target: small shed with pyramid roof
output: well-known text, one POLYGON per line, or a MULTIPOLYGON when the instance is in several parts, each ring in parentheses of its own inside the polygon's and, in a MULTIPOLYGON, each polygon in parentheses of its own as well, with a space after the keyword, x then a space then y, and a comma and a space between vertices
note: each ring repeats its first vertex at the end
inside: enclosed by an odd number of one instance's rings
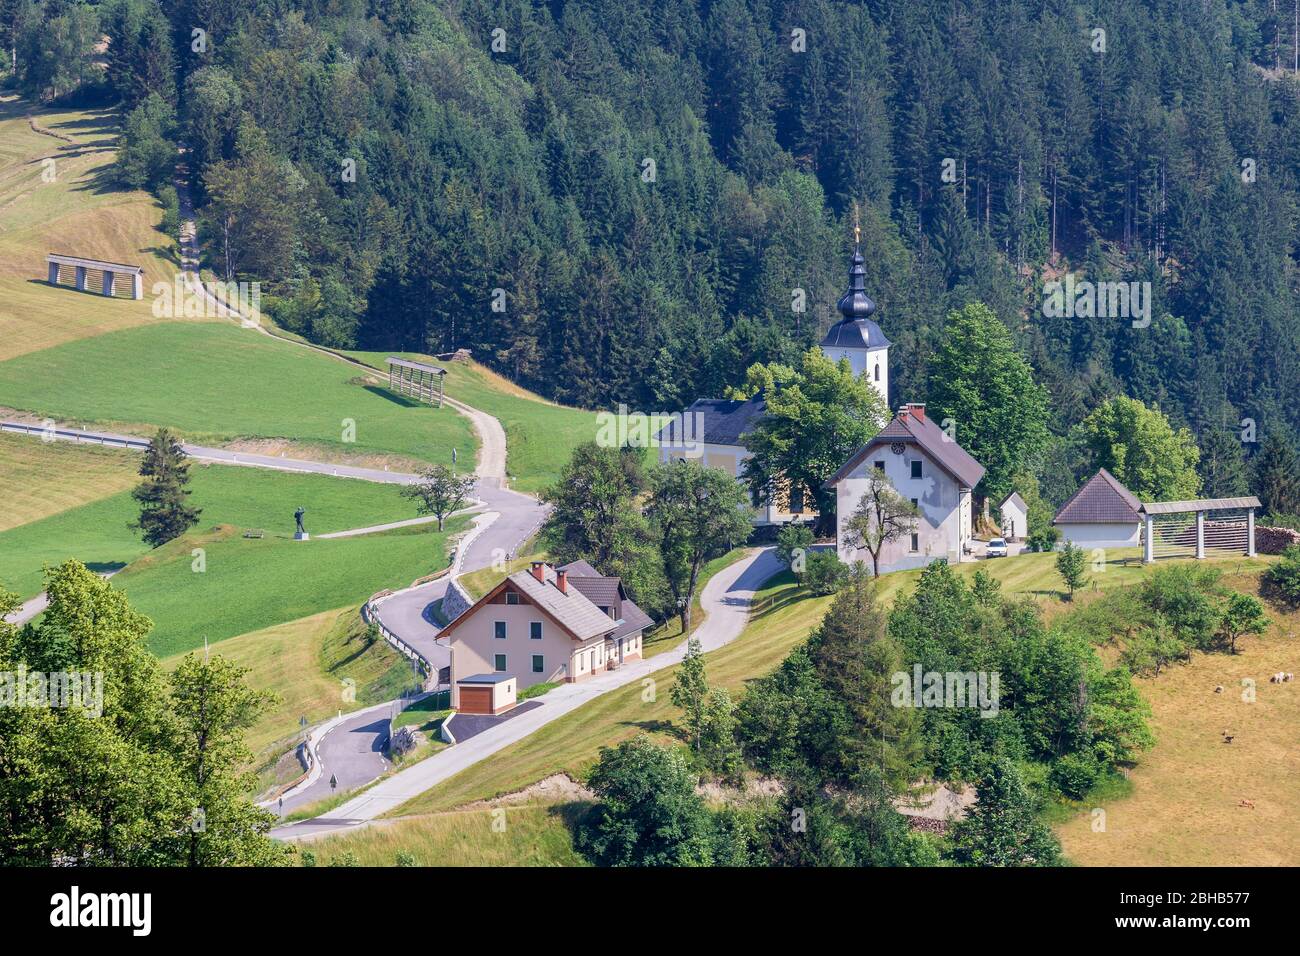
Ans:
POLYGON ((1142 503, 1117 479, 1103 467, 1067 500, 1053 519, 1053 524, 1059 531, 1063 540, 1084 548, 1135 548, 1140 545, 1143 522, 1142 503))

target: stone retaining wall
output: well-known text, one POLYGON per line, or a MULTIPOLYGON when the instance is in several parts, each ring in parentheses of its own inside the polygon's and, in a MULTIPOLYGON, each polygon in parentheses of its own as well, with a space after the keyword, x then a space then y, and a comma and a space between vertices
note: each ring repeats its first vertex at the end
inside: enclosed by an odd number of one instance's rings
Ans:
POLYGON ((442 602, 442 612, 448 623, 452 622, 474 604, 474 600, 454 577, 449 583, 442 602))

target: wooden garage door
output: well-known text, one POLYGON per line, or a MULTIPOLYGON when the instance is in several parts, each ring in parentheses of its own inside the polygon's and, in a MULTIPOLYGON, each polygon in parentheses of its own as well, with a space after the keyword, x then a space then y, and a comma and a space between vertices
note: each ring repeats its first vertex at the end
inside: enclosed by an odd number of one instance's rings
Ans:
POLYGON ((459 709, 462 714, 492 714, 492 705, 493 691, 491 687, 470 687, 462 686, 459 690, 459 709))

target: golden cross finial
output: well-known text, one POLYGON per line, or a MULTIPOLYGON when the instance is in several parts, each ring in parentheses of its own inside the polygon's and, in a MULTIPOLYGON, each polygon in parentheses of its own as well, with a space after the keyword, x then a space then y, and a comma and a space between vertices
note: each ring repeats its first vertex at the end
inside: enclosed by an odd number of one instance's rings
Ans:
POLYGON ((854 227, 855 245, 860 245, 860 230, 858 205, 855 200, 854 209, 854 227))

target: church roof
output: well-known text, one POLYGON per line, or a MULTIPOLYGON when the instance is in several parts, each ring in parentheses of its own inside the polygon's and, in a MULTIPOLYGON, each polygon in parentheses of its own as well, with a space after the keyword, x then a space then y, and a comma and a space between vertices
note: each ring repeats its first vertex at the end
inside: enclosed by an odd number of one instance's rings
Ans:
POLYGON ((866 293, 864 259, 856 244, 849 271, 849 289, 840 300, 837 307, 843 318, 831 327, 821 344, 823 348, 847 348, 870 349, 888 348, 890 344, 878 324, 869 318, 876 310, 876 305, 866 293))
POLYGON ((660 442, 670 445, 692 442, 726 445, 742 445, 744 436, 766 412, 766 402, 759 396, 744 400, 700 399, 694 402, 680 417, 674 416, 657 435, 660 442))

